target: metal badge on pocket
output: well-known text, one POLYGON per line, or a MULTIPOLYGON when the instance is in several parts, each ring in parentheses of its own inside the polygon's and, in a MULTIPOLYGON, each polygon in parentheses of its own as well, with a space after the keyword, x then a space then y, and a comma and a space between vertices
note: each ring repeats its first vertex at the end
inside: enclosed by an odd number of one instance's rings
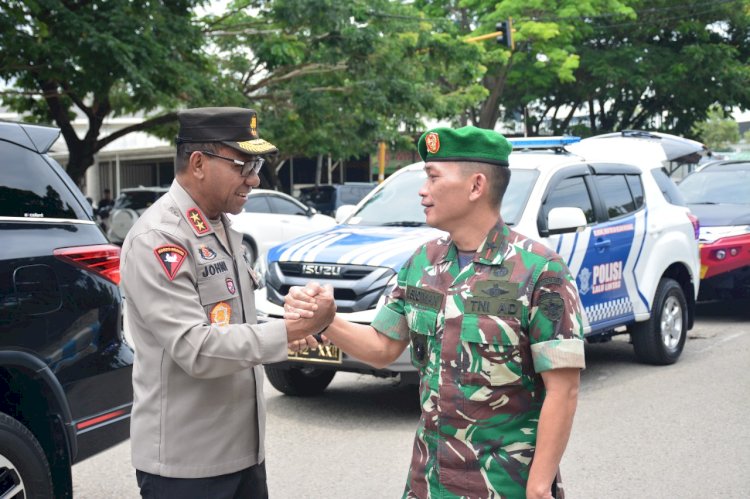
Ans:
POLYGON ((415 361, 421 366, 425 366, 427 362, 427 338, 425 335, 412 332, 410 333, 411 339, 412 354, 415 361))

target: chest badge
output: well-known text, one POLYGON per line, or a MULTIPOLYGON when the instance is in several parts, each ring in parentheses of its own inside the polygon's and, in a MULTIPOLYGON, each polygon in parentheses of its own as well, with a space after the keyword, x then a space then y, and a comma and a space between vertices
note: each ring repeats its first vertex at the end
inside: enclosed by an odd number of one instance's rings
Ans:
POLYGON ((231 294, 235 294, 236 292, 236 288, 234 282, 232 278, 226 278, 226 283, 227 289, 231 294))
POLYGON ((210 312, 210 316, 211 324, 217 326, 225 326, 230 323, 231 315, 231 307, 225 302, 219 302, 213 306, 210 312))
POLYGON ((209 261, 213 260, 217 257, 217 253, 211 248, 205 245, 199 245, 199 255, 201 261, 209 261))
POLYGON ((171 280, 173 280, 178 270, 186 258, 187 252, 182 247, 174 245, 165 245, 154 248, 154 252, 167 276, 171 280))

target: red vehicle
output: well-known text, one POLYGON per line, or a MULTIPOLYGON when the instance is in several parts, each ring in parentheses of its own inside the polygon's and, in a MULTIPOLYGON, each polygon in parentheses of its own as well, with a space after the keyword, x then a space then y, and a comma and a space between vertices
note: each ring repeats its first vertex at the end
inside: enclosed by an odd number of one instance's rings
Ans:
POLYGON ((714 299, 750 297, 750 161, 739 161, 728 160, 712 163, 685 178, 678 186, 692 212, 699 218, 700 223, 701 279, 699 299, 714 299))

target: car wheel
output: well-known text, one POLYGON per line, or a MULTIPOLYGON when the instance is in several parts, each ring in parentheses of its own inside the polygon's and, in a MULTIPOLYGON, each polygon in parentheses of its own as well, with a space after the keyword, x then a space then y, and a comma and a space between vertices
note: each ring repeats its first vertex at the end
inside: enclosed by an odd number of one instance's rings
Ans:
POLYGON ((46 456, 39 443, 31 432, 17 420, 0 412, 0 497, 48 498, 53 496, 53 488, 49 465, 46 456))
POLYGON ((247 239, 243 239, 242 243, 248 259, 251 265, 255 264, 256 257, 256 253, 255 248, 252 242, 247 239))
POLYGON ((290 367, 280 367, 264 366, 266 374, 272 386, 281 392, 287 395, 298 396, 311 396, 318 395, 324 391, 331 382, 336 372, 332 370, 328 370, 311 367, 298 368, 290 367))
POLYGON ((138 213, 134 210, 127 208, 115 210, 110 216, 108 235, 113 242, 122 242, 131 228, 139 217, 138 213))
POLYGON ((663 365, 671 364, 677 361, 683 349, 687 336, 687 302, 682 289, 675 280, 668 278, 662 278, 659 283, 652 308, 652 316, 646 321, 637 323, 632 326, 631 337, 637 359, 645 363, 663 365))

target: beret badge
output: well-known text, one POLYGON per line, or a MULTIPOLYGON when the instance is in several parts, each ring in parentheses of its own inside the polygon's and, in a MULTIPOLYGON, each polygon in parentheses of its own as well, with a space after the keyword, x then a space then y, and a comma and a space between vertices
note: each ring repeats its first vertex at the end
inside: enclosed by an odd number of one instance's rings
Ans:
POLYGON ((426 135, 425 139, 425 143, 427 150, 430 154, 434 154, 438 152, 440 148, 440 139, 438 133, 432 132, 426 135))

